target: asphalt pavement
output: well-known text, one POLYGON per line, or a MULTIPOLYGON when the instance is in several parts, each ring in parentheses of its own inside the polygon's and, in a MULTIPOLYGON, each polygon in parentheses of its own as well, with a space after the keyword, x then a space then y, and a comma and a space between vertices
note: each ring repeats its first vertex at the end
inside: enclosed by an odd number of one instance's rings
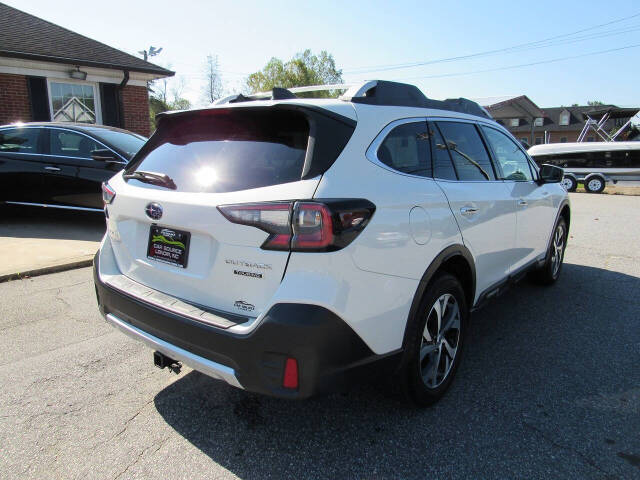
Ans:
POLYGON ((244 392, 185 368, 179 376, 153 368, 151 351, 109 327, 97 313, 90 268, 0 283, 0 478, 33 479, 217 478, 376 479, 399 478, 582 478, 587 479, 640 478, 640 197, 574 194, 571 235, 561 279, 552 288, 537 287, 525 281, 474 314, 464 359, 452 388, 440 403, 426 410, 414 410, 384 388, 383 384, 358 386, 348 393, 296 402, 273 399, 244 392))

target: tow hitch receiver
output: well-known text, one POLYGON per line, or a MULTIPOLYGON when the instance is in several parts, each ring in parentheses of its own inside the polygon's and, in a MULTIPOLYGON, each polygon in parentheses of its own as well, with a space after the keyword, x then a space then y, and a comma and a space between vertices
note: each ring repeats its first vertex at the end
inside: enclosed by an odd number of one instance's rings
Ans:
POLYGON ((161 369, 168 368, 172 372, 179 374, 182 366, 180 362, 170 358, 158 351, 154 351, 153 356, 155 366, 161 369))

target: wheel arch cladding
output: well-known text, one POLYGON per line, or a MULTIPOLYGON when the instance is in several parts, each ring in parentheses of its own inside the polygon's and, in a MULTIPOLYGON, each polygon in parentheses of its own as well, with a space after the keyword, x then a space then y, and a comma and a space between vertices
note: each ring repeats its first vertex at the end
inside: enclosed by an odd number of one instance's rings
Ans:
POLYGON ((567 225, 567 230, 570 226, 570 219, 571 215, 570 208, 568 204, 565 204, 562 208, 560 213, 561 217, 563 217, 567 225))
POLYGON ((407 327, 409 323, 416 315, 426 291, 439 272, 446 272, 452 274, 461 282, 467 302, 468 308, 472 308, 475 298, 476 273, 473 258, 469 250, 463 245, 452 245, 441 251, 431 263, 423 275, 419 283, 413 299, 406 325, 403 341, 403 349, 406 345, 407 339, 407 327))

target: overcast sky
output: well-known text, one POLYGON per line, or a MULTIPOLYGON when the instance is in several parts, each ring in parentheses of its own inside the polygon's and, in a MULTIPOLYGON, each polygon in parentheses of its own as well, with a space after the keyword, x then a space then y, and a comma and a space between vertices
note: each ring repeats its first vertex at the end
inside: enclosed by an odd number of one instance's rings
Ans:
POLYGON ((345 81, 380 78, 415 83, 431 98, 478 97, 526 94, 542 108, 598 100, 623 106, 640 106, 640 4, 639 0, 581 1, 562 0, 529 2, 511 1, 361 1, 331 2, 247 1, 165 0, 153 1, 1 0, 10 5, 132 54, 150 46, 163 47, 163 52, 152 60, 157 64, 170 67, 186 83, 185 96, 194 103, 199 100, 203 63, 208 53, 218 55, 222 77, 228 91, 237 91, 245 75, 260 69, 272 56, 287 59, 305 48, 332 53, 345 81), (437 62, 433 61, 497 50, 494 54, 437 62), (428 64, 396 69, 398 65, 423 62, 428 64))

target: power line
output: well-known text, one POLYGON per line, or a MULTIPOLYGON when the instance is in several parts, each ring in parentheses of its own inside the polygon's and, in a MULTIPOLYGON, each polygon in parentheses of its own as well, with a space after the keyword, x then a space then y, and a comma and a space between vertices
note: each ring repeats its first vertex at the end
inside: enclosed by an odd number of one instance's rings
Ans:
POLYGON ((582 33, 617 23, 634 18, 639 17, 640 13, 632 15, 589 27, 565 34, 558 35, 546 38, 541 40, 519 44, 513 46, 465 55, 423 61, 398 64, 392 64, 364 67, 359 67, 349 70, 345 70, 344 73, 365 73, 415 67, 439 63, 458 61, 502 53, 510 53, 524 49, 541 48, 549 45, 541 45, 558 39, 573 40, 566 38, 582 33))
POLYGON ((525 67, 558 62, 567 60, 608 53, 634 48, 640 47, 640 44, 626 46, 615 48, 572 56, 561 57, 554 59, 528 63, 480 70, 465 72, 441 74, 421 76, 397 78, 392 80, 409 80, 433 78, 440 78, 469 75, 492 72, 525 67))

